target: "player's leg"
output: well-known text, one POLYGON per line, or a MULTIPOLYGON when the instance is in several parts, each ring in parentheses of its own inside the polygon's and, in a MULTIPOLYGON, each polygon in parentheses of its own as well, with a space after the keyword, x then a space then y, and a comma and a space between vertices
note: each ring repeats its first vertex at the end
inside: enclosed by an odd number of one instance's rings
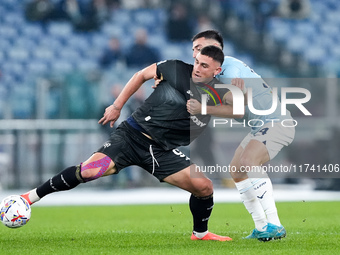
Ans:
POLYGON ((239 171, 233 172, 232 170, 231 175, 235 182, 236 187, 240 193, 240 197, 244 205, 248 211, 251 215, 255 224, 255 228, 259 231, 263 231, 267 224, 267 221, 265 213, 262 207, 260 202, 257 197, 255 190, 253 189, 253 185, 251 181, 248 177, 247 172, 243 171, 244 169, 240 171, 242 166, 241 163, 241 159, 245 149, 240 145, 236 150, 233 158, 230 165, 239 171))
POLYGON ((190 209, 193 216, 193 234, 191 238, 193 240, 209 240, 228 241, 233 240, 226 236, 220 236, 212 233, 208 231, 208 221, 210 217, 214 204, 213 197, 213 185, 210 179, 207 178, 203 173, 199 172, 194 173, 189 169, 193 168, 197 169, 196 165, 191 165, 180 171, 169 176, 163 180, 168 183, 188 191, 191 193, 189 204, 190 209))
POLYGON ((52 193, 60 191, 64 191, 72 189, 79 185, 79 184, 97 179, 103 176, 109 175, 115 173, 116 170, 114 162, 107 156, 103 153, 97 152, 92 155, 91 157, 81 164, 77 166, 72 166, 67 168, 61 172, 54 176, 44 183, 38 187, 22 195, 30 204, 32 204, 38 201, 45 196, 52 193))
POLYGON ((273 190, 272 183, 270 179, 266 173, 261 173, 261 165, 265 163, 270 160, 267 148, 262 142, 255 140, 250 140, 250 141, 245 148, 240 160, 242 166, 246 166, 253 167, 257 167, 256 175, 260 175, 259 178, 249 178, 253 186, 256 196, 260 202, 263 209, 269 222, 275 225, 281 225, 277 212, 275 201, 273 195, 273 190))
MULTIPOLYGON (((244 149, 240 148, 238 158, 234 158, 237 163, 232 162, 232 164, 239 164, 240 168, 256 171, 256 175, 261 175, 261 178, 249 178, 235 183, 241 194, 241 198, 251 199, 252 202, 250 207, 247 207, 246 203, 244 203, 249 212, 251 213, 255 223, 255 228, 252 233, 246 238, 257 238, 264 241, 284 237, 286 232, 279 220, 273 194, 273 190, 271 181, 266 174, 261 173, 261 165, 270 160, 267 148, 263 143, 252 138, 247 144, 244 149), (268 223, 264 226, 265 223, 256 216, 262 215, 261 218, 265 218, 268 223), (251 207, 256 204, 256 208, 251 207), (245 189, 247 191, 242 194, 245 189), (252 208, 254 212, 250 212, 252 208)), ((240 176, 245 175, 241 172, 239 177, 236 172, 234 175, 236 180, 240 180, 240 176)))

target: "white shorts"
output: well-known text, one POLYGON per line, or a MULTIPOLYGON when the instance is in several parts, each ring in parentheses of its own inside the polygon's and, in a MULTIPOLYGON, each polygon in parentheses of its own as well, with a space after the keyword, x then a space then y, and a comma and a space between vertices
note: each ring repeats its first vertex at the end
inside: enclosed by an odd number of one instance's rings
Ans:
POLYGON ((280 122, 274 123, 271 122, 266 124, 258 131, 254 134, 250 133, 244 138, 240 144, 241 148, 245 148, 250 141, 251 140, 257 140, 263 143, 267 148, 270 159, 273 159, 284 146, 288 146, 293 140, 295 135, 295 127, 286 127, 282 126, 280 122))

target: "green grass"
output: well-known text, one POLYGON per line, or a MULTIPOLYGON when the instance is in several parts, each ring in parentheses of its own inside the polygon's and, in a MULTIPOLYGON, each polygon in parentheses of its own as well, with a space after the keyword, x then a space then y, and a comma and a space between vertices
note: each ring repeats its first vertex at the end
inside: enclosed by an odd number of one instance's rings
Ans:
POLYGON ((247 236, 254 227, 251 218, 241 203, 216 204, 209 225, 209 230, 218 234, 227 235, 233 238, 233 242, 190 241, 192 225, 191 215, 187 205, 183 204, 167 205, 96 206, 56 207, 33 207, 31 220, 28 225, 18 229, 9 229, 0 225, 0 254, 120 254, 254 254, 340 254, 340 202, 289 202, 277 204, 281 220, 287 231, 287 238, 264 243, 256 240, 243 240, 242 237, 247 236))

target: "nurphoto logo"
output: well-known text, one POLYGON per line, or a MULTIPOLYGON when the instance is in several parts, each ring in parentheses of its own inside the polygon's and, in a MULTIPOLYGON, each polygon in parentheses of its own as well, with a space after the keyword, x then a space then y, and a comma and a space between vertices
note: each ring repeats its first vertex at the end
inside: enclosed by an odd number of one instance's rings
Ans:
MULTIPOLYGON (((225 88, 230 90, 232 94, 233 102, 233 115, 243 115, 245 111, 245 105, 247 105, 251 113, 255 115, 262 116, 266 116, 271 114, 275 112, 279 104, 278 89, 277 87, 272 88, 272 106, 268 109, 255 109, 253 102, 253 97, 252 88, 247 89, 248 94, 247 99, 247 104, 245 104, 245 99, 244 94, 241 89, 235 86, 228 84, 216 84, 214 88, 225 88)), ((287 105, 294 105, 306 116, 313 116, 303 104, 309 102, 311 98, 311 94, 310 91, 304 88, 292 87, 281 87, 281 115, 286 117, 287 113, 287 105), (301 94, 305 97, 299 98, 288 98, 287 95, 288 93, 301 94)), ((207 94, 202 94, 201 99, 202 105, 201 112, 202 116, 207 114, 207 94)), ((286 127, 291 127, 297 125, 297 121, 293 119, 289 119, 285 120, 281 120, 282 125, 286 127), (285 123, 290 123, 290 125, 285 125, 285 123)), ((225 124, 229 122, 225 119, 214 119, 214 127, 219 124, 225 124)), ((259 119, 248 120, 248 126, 252 126, 251 124, 262 120, 259 119)), ((269 119, 266 121, 270 121, 273 123, 279 119, 269 119)))

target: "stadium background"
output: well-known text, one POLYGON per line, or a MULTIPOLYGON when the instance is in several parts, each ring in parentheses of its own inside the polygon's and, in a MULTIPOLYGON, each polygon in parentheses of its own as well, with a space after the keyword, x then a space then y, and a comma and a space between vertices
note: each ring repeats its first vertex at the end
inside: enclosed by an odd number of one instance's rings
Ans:
MULTIPOLYGON (((141 66, 130 67, 123 61, 118 61, 110 66, 103 67, 99 60, 112 37, 119 38, 123 54, 128 52, 134 41, 134 33, 142 27, 149 33, 147 43, 157 51, 160 59, 179 59, 192 64, 191 36, 197 32, 209 28, 215 28, 221 31, 225 39, 225 54, 241 59, 265 79, 275 79, 276 85, 304 87, 311 91, 312 99, 308 106, 312 110, 313 118, 304 117, 295 109, 291 109, 299 121, 299 125, 294 143, 277 158, 273 163, 288 164, 317 163, 321 164, 338 163, 340 134, 339 111, 339 86, 337 78, 340 73, 340 6, 337 0, 319 0, 301 1, 287 7, 284 0, 261 1, 231 0, 215 0, 175 1, 183 4, 186 12, 185 19, 191 30, 191 35, 185 39, 169 39, 169 25, 173 18, 174 1, 157 0, 141 1, 134 0, 106 1, 106 18, 94 27, 77 27, 68 19, 56 19, 43 15, 27 18, 27 5, 32 0, 0 0, 0 190, 24 189, 32 188, 67 166, 77 164, 86 158, 106 140, 108 131, 96 124, 105 106, 113 100, 112 87, 121 87, 141 66)), ((144 172, 131 169, 113 177, 107 177, 89 184, 82 188, 110 189, 146 187, 165 187, 144 172)), ((339 179, 319 178, 292 178, 286 175, 273 180, 274 184, 307 185, 313 189, 340 190, 339 179)), ((229 162, 235 148, 244 135, 244 130, 229 130, 225 141, 216 142, 213 146, 225 146, 223 152, 229 162)), ((214 178, 215 187, 231 187, 228 178, 214 178)), ((151 92, 151 82, 143 86, 144 97, 151 92)), ((61 0, 39 1, 57 6, 61 0)), ((87 5, 91 0, 78 0, 79 6, 87 5)))

